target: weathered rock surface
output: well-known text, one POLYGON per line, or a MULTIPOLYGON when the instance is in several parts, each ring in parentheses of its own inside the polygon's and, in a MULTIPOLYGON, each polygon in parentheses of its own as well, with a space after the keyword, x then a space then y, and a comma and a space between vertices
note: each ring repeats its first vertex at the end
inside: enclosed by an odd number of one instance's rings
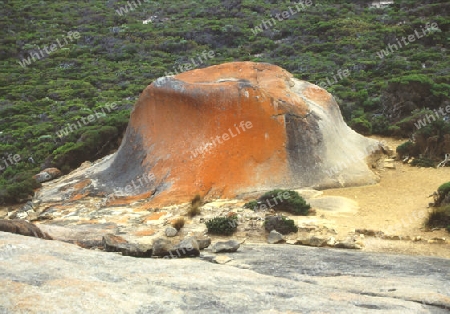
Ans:
POLYGON ((340 251, 299 246, 243 245, 238 253, 227 254, 233 259, 222 266, 197 259, 137 259, 114 254, 83 249, 73 245, 57 241, 49 241, 0 232, 0 313, 7 313, 142 313, 331 313, 448 313, 450 306, 450 268, 448 259, 425 257, 399 256, 388 254, 369 254, 357 251, 340 251))
POLYGON ((196 193, 211 199, 220 197, 228 198, 247 193, 275 188, 326 187, 372 184, 378 179, 365 163, 365 157, 380 147, 377 141, 363 137, 349 128, 343 120, 338 106, 331 94, 316 85, 296 79, 288 72, 276 66, 264 63, 236 62, 186 72, 176 76, 159 78, 144 90, 135 106, 123 142, 117 153, 109 156, 91 166, 84 165, 78 176, 61 180, 55 185, 44 187, 39 193, 38 198, 45 202, 70 199, 79 199, 89 195, 103 196, 108 204, 117 204, 150 197, 154 204, 187 203, 196 193))
POLYGON ((41 183, 49 181, 60 177, 62 174, 60 170, 56 168, 47 168, 42 171, 34 176, 32 177, 39 183, 41 183))
POLYGON ((222 242, 217 242, 212 245, 211 250, 211 251, 215 253, 224 252, 235 252, 239 249, 240 245, 241 244, 237 241, 233 240, 230 240, 222 242))
POLYGON ((284 242, 283 235, 275 230, 273 230, 269 233, 267 241, 270 244, 275 244, 279 243, 284 242))
POLYGON ((43 232, 37 227, 31 223, 23 220, 0 220, 0 231, 5 232, 13 233, 21 235, 40 238, 49 240, 53 239, 49 235, 43 232))

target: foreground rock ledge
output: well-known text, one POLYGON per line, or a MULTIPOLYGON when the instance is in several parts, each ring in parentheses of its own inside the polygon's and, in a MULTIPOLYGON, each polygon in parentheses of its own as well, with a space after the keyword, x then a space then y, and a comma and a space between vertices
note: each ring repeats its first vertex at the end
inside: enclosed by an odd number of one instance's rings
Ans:
POLYGON ((139 259, 108 253, 86 250, 70 244, 0 232, 0 313, 209 313, 372 313, 376 310, 381 313, 448 313, 450 306, 450 276, 448 259, 417 257, 330 250, 296 246, 252 245, 242 245, 237 253, 226 253, 232 260, 223 266, 198 259, 139 259))
POLYGON ((368 168, 364 157, 379 148, 377 141, 363 137, 352 130, 345 124, 338 106, 331 94, 316 85, 296 79, 291 74, 279 67, 270 64, 247 62, 234 62, 186 72, 176 76, 159 78, 144 90, 135 106, 123 141, 117 153, 92 167, 88 167, 78 179, 63 180, 60 186, 50 190, 41 191, 40 200, 75 199, 88 195, 109 195, 108 203, 114 203, 119 196, 153 197, 156 203, 166 204, 187 202, 196 194, 212 198, 231 198, 244 193, 280 188, 296 188, 308 186, 319 188, 372 184, 378 179, 368 168), (83 178, 90 180, 81 184, 83 178))

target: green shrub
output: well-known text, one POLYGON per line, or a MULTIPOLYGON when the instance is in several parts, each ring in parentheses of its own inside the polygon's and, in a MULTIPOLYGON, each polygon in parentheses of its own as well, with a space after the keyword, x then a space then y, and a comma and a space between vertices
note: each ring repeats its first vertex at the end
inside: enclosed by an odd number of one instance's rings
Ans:
POLYGON ((245 203, 243 207, 249 209, 253 210, 257 209, 258 205, 258 202, 256 200, 252 200, 254 201, 251 201, 247 203, 245 203))
POLYGON ((423 158, 416 158, 411 162, 411 166, 422 167, 435 167, 435 162, 432 160, 431 159, 422 157, 423 158))
POLYGON ((352 119, 349 123, 349 126, 357 132, 362 134, 364 135, 368 135, 372 134, 372 124, 366 119, 362 117, 358 118, 356 118, 352 119))
POLYGON ((289 212, 295 215, 308 215, 309 211, 311 207, 296 191, 288 190, 276 189, 266 193, 258 199, 258 203, 262 203, 261 208, 265 204, 267 204, 277 211, 282 211, 289 212))
POLYGON ((442 184, 438 189, 438 193, 444 196, 446 196, 450 191, 450 182, 449 182, 442 184))
POLYGON ((206 225, 208 229, 208 233, 212 234, 221 235, 229 235, 233 234, 236 230, 238 225, 236 216, 233 216, 229 217, 215 217, 212 219, 205 222, 206 225))
POLYGON ((396 148, 396 151, 402 159, 403 156, 409 155, 411 154, 411 150, 414 145, 411 141, 408 141, 400 145, 396 148))
POLYGON ((292 232, 297 232, 298 228, 293 220, 288 218, 284 216, 270 216, 268 217, 267 217, 264 223, 265 230, 268 232, 275 230, 280 233, 284 235, 288 234, 292 232))

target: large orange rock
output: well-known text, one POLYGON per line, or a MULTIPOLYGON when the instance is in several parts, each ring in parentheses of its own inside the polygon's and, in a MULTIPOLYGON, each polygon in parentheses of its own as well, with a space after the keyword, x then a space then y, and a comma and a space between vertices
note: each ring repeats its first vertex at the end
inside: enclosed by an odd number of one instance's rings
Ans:
POLYGON ((295 79, 290 73, 274 65, 248 62, 234 62, 186 72, 175 76, 159 78, 144 90, 135 106, 122 144, 117 153, 94 166, 101 171, 92 176, 97 190, 110 194, 109 202, 114 202, 119 195, 153 196, 155 203, 178 203, 190 200, 197 194, 211 198, 229 198, 243 193, 278 188, 297 188, 307 186, 322 188, 376 183, 377 178, 367 167, 363 157, 378 147, 378 142, 361 136, 349 128, 343 120, 338 106, 332 96, 325 90, 308 82, 295 79))

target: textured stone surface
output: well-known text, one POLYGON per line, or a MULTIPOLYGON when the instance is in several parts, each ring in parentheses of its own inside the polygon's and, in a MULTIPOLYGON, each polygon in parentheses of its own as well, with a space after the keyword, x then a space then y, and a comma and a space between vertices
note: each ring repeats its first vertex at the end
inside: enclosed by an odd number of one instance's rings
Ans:
POLYGON ((119 204, 150 197, 154 204, 163 205, 190 201, 194 195, 199 194, 207 199, 230 198, 240 194, 277 188, 336 187, 376 183, 377 178, 367 166, 364 159, 374 149, 379 147, 377 141, 363 137, 349 128, 343 120, 338 106, 331 94, 316 85, 295 79, 290 73, 276 66, 264 63, 236 62, 186 72, 173 77, 159 78, 144 90, 135 106, 124 138, 118 152, 90 166, 84 166, 84 172, 74 180, 62 180, 59 187, 43 187, 38 198, 45 202, 58 199, 78 199, 90 194, 115 196, 106 200, 110 204, 119 204))
POLYGON ((0 231, 13 233, 21 235, 41 238, 51 240, 52 238, 47 234, 43 232, 36 226, 26 221, 20 220, 0 220, 0 231))
POLYGON ((237 241, 233 240, 229 240, 227 241, 222 241, 214 243, 211 248, 211 251, 215 253, 224 252, 235 252, 239 249, 240 245, 241 244, 237 241))
POLYGON ((369 254, 356 251, 340 251, 299 246, 243 245, 239 252, 226 254, 234 259, 222 266, 198 259, 138 259, 114 254, 83 249, 73 245, 56 241, 49 241, 0 232, 0 258, 0 277, 0 313, 202 313, 409 313, 448 313, 450 306, 450 275, 448 259, 391 255, 387 254, 369 254))
POLYGON ((279 243, 284 241, 283 236, 283 235, 275 230, 273 230, 269 233, 267 241, 270 244, 274 244, 279 243))

